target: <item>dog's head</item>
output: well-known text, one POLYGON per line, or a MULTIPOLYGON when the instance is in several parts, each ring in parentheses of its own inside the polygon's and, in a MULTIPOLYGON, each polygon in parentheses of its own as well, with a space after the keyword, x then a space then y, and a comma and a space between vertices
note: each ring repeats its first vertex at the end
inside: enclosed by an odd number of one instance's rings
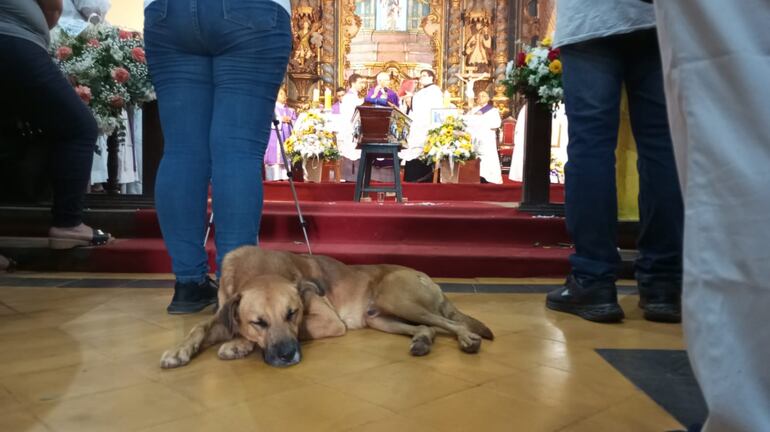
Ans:
POLYGON ((273 366, 283 367, 296 364, 302 359, 298 335, 304 309, 302 291, 312 289, 317 292, 321 290, 313 281, 303 281, 297 284, 279 276, 260 276, 250 280, 247 286, 228 300, 220 309, 218 313, 219 319, 232 334, 240 336, 257 344, 262 349, 264 361, 273 366))

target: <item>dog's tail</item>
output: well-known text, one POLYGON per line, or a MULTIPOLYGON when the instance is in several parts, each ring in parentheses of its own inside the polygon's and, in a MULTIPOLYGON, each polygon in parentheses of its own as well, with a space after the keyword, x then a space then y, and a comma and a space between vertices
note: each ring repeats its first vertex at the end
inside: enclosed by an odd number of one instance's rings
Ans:
POLYGON ((443 301, 440 310, 442 315, 446 318, 465 323, 473 333, 475 333, 488 340, 494 340, 494 333, 484 324, 480 321, 459 311, 443 293, 443 301))

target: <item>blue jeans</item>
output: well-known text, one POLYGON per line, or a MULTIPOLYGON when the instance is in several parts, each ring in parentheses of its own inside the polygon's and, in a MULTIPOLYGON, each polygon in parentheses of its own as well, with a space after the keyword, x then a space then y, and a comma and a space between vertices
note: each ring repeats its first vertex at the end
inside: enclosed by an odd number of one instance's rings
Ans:
POLYGON ((217 265, 220 269, 223 256, 238 246, 257 244, 263 201, 261 170, 278 89, 285 74, 292 43, 289 16, 283 8, 270 0, 157 0, 145 9, 145 32, 148 66, 157 95, 164 138, 164 151, 156 179, 156 206, 163 236, 172 261, 173 269, 178 282, 201 281, 208 272, 207 257, 203 244, 207 220, 207 196, 210 182, 213 190, 213 208, 216 224, 217 265))
POLYGON ((569 123, 568 163, 565 168, 565 202, 567 227, 575 244, 576 251, 570 258, 573 274, 582 283, 600 280, 615 280, 620 261, 617 249, 617 207, 615 157, 618 136, 621 90, 624 82, 628 96, 631 125, 638 152, 640 231, 637 243, 640 255, 636 263, 637 278, 640 284, 681 280, 682 264, 683 208, 666 111, 660 56, 655 31, 649 30, 568 45, 561 48, 566 113, 569 123))

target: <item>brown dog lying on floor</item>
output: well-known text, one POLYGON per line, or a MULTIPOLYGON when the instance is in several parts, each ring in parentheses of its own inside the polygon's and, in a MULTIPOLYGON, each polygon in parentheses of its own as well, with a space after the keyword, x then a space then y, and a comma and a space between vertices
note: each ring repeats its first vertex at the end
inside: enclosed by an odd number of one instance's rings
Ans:
POLYGON ((234 359, 246 356, 259 346, 267 363, 274 366, 288 366, 298 363, 301 358, 299 341, 344 335, 347 330, 369 327, 386 332, 412 336, 410 351, 413 356, 429 354, 437 328, 456 335, 461 350, 470 353, 479 352, 482 338, 493 339, 493 334, 483 323, 460 312, 426 274, 406 267, 394 265, 346 265, 330 257, 302 255, 261 249, 252 245, 233 250, 224 259, 218 296, 221 307, 215 316, 203 323, 196 325, 179 345, 163 354, 160 367, 171 368, 186 365, 197 352, 208 346, 224 341, 218 352, 221 359, 234 359))

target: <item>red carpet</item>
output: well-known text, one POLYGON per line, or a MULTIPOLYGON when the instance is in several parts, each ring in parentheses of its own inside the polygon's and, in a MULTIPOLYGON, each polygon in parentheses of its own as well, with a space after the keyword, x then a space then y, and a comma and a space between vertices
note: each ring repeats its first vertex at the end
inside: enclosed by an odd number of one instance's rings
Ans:
MULTIPOLYGON (((332 256, 350 264, 392 263, 413 267, 436 277, 562 277, 568 271, 569 240, 562 218, 535 217, 516 211, 513 204, 521 195, 520 184, 486 185, 405 184, 406 203, 396 204, 391 197, 384 203, 370 202, 352 203, 353 184, 318 184, 298 183, 297 186, 314 253, 332 256)), ((154 210, 120 211, 95 211, 91 214, 100 228, 117 234, 119 240, 108 246, 67 251, 52 251, 44 247, 12 247, 3 251, 6 255, 16 257, 25 270, 52 271, 123 272, 171 272, 171 267, 154 210)), ((261 245, 266 248, 304 253, 306 249, 288 183, 266 183, 266 199, 260 233, 261 245)), ((38 236, 39 223, 27 224, 10 216, 9 223, 0 225, 0 236, 38 236)), ((562 201, 563 189, 560 184, 552 187, 553 202, 562 201)), ((207 247, 210 264, 214 266, 214 244, 210 240, 207 247)))
MULTIPOLYGON (((521 182, 507 182, 503 185, 487 184, 443 184, 421 183, 403 183, 403 193, 409 202, 420 201, 465 201, 488 202, 519 202, 521 198, 521 182)), ((325 183, 321 184, 297 182, 295 184, 300 201, 317 201, 321 202, 342 201, 353 201, 355 183, 325 183)), ((282 201, 289 201, 293 200, 288 182, 264 182, 265 200, 282 201)), ((564 189, 562 184, 552 184, 551 189, 551 202, 564 203, 564 189)))
MULTIPOLYGON (((562 218, 534 217, 497 204, 462 201, 426 203, 354 203, 347 200, 343 202, 318 202, 306 201, 301 203, 314 253, 332 256, 350 264, 388 263, 406 265, 423 271, 435 277, 562 277, 568 270, 567 256, 572 251, 564 245, 569 242, 562 218)), ((89 259, 81 271, 170 272, 170 262, 161 239, 155 212, 151 210, 141 210, 136 213, 137 238, 120 240, 109 246, 91 249, 89 259)), ((304 253, 306 249, 293 202, 268 201, 265 205, 261 235, 261 247, 304 253)), ((210 241, 208 248, 210 264, 214 264, 214 250, 210 241)))

